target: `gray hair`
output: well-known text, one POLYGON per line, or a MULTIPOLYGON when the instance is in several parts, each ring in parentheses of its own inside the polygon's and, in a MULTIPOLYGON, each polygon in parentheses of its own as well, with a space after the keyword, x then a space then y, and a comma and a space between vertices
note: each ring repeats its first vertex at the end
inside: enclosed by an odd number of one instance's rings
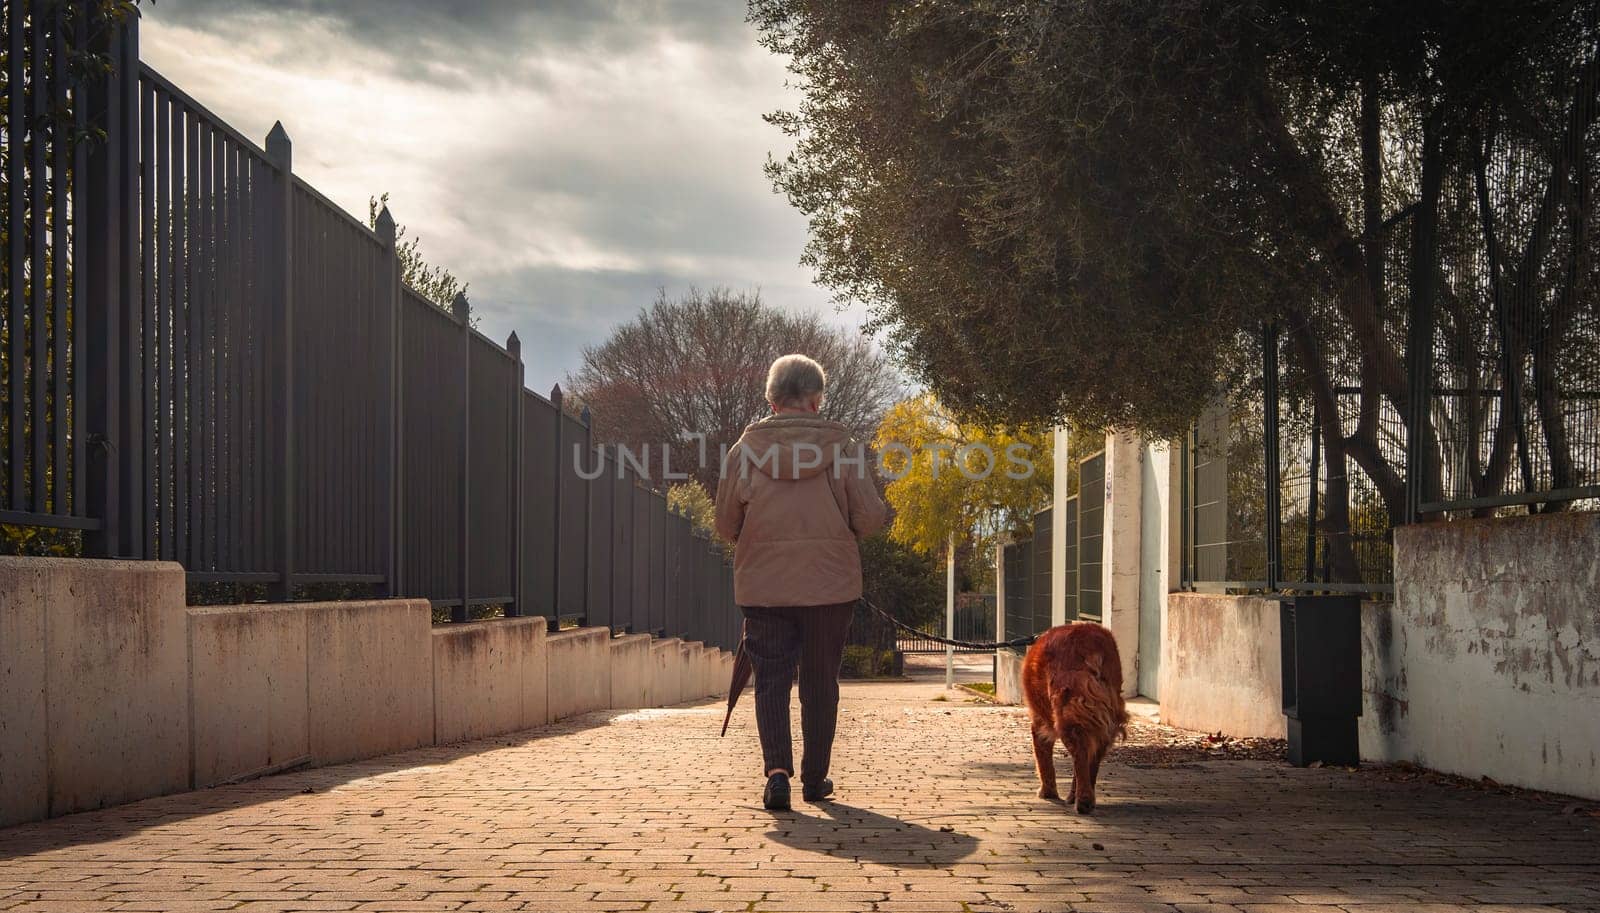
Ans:
POLYGON ((784 407, 796 406, 824 392, 827 378, 823 367, 816 361, 802 354, 789 354, 778 358, 770 367, 766 384, 766 399, 775 406, 784 407))

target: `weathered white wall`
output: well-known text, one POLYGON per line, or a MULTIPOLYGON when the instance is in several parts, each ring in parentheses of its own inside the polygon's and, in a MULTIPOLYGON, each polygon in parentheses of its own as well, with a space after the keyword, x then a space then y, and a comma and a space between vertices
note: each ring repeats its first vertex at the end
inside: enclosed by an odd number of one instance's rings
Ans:
POLYGON ((1284 737, 1287 729, 1281 701, 1282 680, 1279 603, 1267 598, 1181 593, 1169 594, 1159 680, 1161 721, 1183 729, 1223 733, 1237 737, 1284 737))
POLYGON ((1410 761, 1439 770, 1527 787, 1600 798, 1600 513, 1575 513, 1417 525, 1399 528, 1395 536, 1395 600, 1392 607, 1371 607, 1364 613, 1363 664, 1367 704, 1361 731, 1363 756, 1410 761))
MULTIPOLYGON (((1600 513, 1576 513, 1405 526, 1396 531, 1395 600, 1362 605, 1363 714, 1359 727, 1363 758, 1406 762, 1474 778, 1487 776, 1503 783, 1600 799, 1600 513)), ((1278 604, 1263 598, 1176 593, 1169 595, 1160 684, 1162 719, 1177 727, 1242 735, 1282 736, 1278 604)))

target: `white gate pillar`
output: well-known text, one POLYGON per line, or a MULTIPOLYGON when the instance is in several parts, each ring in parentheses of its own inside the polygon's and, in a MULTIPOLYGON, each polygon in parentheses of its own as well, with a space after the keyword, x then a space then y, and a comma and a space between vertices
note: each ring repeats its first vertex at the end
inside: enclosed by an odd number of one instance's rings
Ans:
POLYGON ((1105 461, 1105 501, 1102 579, 1103 605, 1102 624, 1111 629, 1117 641, 1123 669, 1123 691, 1125 696, 1136 696, 1138 692, 1137 662, 1139 638, 1141 532, 1141 496, 1143 445, 1137 435, 1124 432, 1107 434, 1105 461))
POLYGON ((1067 623, 1066 602, 1066 520, 1066 508, 1071 464, 1069 458, 1070 430, 1064 425, 1053 429, 1052 465, 1053 471, 1053 501, 1050 548, 1051 574, 1050 612, 1052 625, 1061 625, 1067 623))

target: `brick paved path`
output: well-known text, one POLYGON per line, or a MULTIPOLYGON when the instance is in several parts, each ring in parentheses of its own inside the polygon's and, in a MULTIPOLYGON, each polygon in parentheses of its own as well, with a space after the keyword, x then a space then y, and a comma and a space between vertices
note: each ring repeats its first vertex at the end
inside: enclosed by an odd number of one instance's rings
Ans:
POLYGON ((720 710, 713 705, 594 716, 540 732, 307 772, 0 831, 0 908, 22 910, 637 910, 1128 911, 1441 911, 1467 909, 1600 911, 1600 820, 1552 803, 1339 770, 1298 770, 1270 761, 1210 760, 1202 750, 1177 756, 1147 743, 1162 733, 1148 725, 1106 762, 1099 814, 1089 819, 1035 798, 1022 718, 1016 709, 931 700, 942 687, 898 684, 847 686, 836 769, 840 801, 776 816, 760 810, 749 696, 727 740, 716 738, 720 710))

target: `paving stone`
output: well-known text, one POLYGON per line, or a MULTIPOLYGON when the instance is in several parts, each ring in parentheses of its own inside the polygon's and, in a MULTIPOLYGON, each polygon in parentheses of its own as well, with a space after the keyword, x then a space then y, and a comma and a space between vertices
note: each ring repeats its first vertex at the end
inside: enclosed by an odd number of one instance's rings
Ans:
MULTIPOLYGON (((717 738, 722 709, 714 702, 645 712, 591 714, 531 732, 309 771, 0 830, 0 910, 238 910, 685 911, 876 911, 880 913, 1318 913, 1600 910, 1600 823, 1531 798, 1334 769, 1296 770, 1277 760, 1202 748, 1172 749, 1174 732, 1142 721, 1105 762, 1100 806, 1092 818, 1037 799, 1025 719, 1020 709, 933 699, 944 694, 941 684, 846 684, 835 761, 836 800, 773 815, 760 808, 756 739, 748 694, 726 739, 717 738)), ((1071 764, 1059 761, 1064 788, 1071 764)))

